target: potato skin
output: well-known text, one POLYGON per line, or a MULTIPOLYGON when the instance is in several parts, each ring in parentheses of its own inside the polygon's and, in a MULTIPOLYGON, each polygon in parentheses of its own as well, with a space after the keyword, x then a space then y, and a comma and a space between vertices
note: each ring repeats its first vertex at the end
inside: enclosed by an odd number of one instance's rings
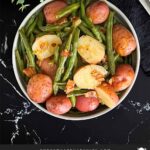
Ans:
POLYGON ((79 96, 77 97, 76 106, 75 105, 76 109, 77 109, 82 112, 89 112, 95 110, 99 105, 99 100, 95 97, 91 97, 79 96))
POLYGON ((56 1, 53 1, 49 3, 45 6, 43 11, 46 19, 47 24, 48 23, 55 23, 57 21, 56 17, 56 13, 60 10, 67 6, 67 3, 64 1, 58 0, 54 0, 56 1))
POLYGON ((52 64, 50 63, 51 59, 49 58, 43 60, 42 61, 39 66, 40 66, 42 72, 45 74, 50 76, 52 80, 54 79, 57 69, 57 68, 56 64, 52 64))
POLYGON ((91 19, 94 24, 98 24, 102 23, 106 21, 109 15, 109 11, 110 12, 108 5, 104 2, 98 1, 93 3, 87 8, 86 12, 87 16, 91 18, 91 19))
POLYGON ((118 92, 124 90, 129 87, 133 80, 135 75, 134 71, 131 65, 127 64, 122 64, 117 67, 115 75, 112 77, 112 85, 115 91, 118 92))
POLYGON ((113 88, 109 83, 105 82, 102 83, 102 84, 97 87, 96 86, 96 91, 99 98, 101 99, 102 103, 103 103, 110 108, 112 108, 116 106, 119 100, 119 98, 117 94, 115 92, 113 88))
POLYGON ((37 74, 35 75, 31 78, 30 79, 27 86, 27 91, 28 95, 31 99, 32 100, 37 103, 41 103, 45 102, 47 98, 51 96, 52 92, 52 81, 50 77, 46 75, 42 74, 37 74))
POLYGON ((136 48, 137 44, 136 46, 136 41, 131 32, 126 28, 122 25, 120 24, 116 24, 115 26, 114 24, 113 31, 113 47, 120 56, 127 56, 131 54, 136 48))
POLYGON ((46 102, 46 107, 49 112, 59 115, 67 113, 71 108, 72 106, 70 99, 65 96, 52 96, 54 97, 50 97, 46 102))

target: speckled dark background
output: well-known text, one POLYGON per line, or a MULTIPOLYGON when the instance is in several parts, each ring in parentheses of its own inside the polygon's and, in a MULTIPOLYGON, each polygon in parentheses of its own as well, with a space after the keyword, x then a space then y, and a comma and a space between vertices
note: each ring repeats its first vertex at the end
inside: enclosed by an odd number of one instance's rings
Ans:
POLYGON ((141 47, 142 63, 138 77, 133 89, 121 105, 106 115, 90 120, 77 122, 60 120, 45 114, 37 109, 29 102, 26 99, 22 93, 16 81, 12 67, 12 61, 11 57, 13 40, 18 27, 26 15, 32 8, 38 4, 38 0, 27 1, 32 5, 22 13, 18 11, 18 7, 10 3, 10 0, 1 0, 0 3, 0 144, 7 144, 13 143, 20 144, 41 144, 39 143, 46 144, 150 144, 150 77, 146 76, 150 73, 150 17, 137 0, 110 0, 125 13, 132 23, 138 35, 141 47))

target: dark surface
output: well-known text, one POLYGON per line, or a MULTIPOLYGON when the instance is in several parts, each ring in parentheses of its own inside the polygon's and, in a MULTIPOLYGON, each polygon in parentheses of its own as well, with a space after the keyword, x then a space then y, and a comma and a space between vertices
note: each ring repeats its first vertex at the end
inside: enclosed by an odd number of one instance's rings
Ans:
MULTIPOLYGON (((150 108, 150 77, 146 76, 141 68, 133 89, 123 103, 114 110, 103 116, 92 120, 76 122, 57 119, 47 115, 40 111, 25 99, 17 83, 13 72, 11 58, 13 40, 17 29, 23 19, 26 15, 38 2, 38 0, 22 13, 18 11, 18 7, 14 5, 10 4, 10 0, 1 0, 0 3, 0 143, 5 144, 13 143, 20 144, 34 143, 35 144, 41 143, 46 144, 117 144, 150 144, 150 114, 149 116, 150 108)), ((142 65, 145 71, 150 71, 150 33, 150 17, 137 0, 111 0, 117 6, 125 13, 132 23, 136 30, 140 41, 142 57, 142 65)))

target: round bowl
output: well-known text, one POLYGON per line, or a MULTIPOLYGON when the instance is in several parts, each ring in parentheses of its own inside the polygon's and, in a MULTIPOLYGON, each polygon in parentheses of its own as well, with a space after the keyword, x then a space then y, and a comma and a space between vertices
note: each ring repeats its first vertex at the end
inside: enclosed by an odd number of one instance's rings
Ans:
MULTIPOLYGON (((66 120, 85 120, 90 119, 101 116, 111 111, 113 109, 102 106, 98 109, 95 111, 88 113, 83 114, 81 113, 75 113, 77 114, 70 113, 63 115, 56 115, 49 112, 42 106, 41 105, 34 102, 29 98, 27 93, 26 91, 26 87, 23 82, 20 75, 19 76, 19 71, 18 71, 16 62, 15 51, 17 47, 18 40, 19 34, 17 30, 13 45, 12 56, 13 69, 15 74, 16 79, 21 89, 25 95, 29 100, 32 103, 41 110, 49 115, 66 120)), ((109 6, 125 24, 130 30, 136 39, 137 47, 134 57, 133 61, 135 72, 135 76, 133 81, 129 88, 125 90, 125 91, 122 95, 118 104, 118 105, 124 100, 131 90, 134 84, 138 74, 140 63, 140 48, 139 43, 136 32, 135 32, 134 28, 131 23, 121 10, 111 3, 107 1, 105 1, 109 6)), ((25 18, 21 24, 18 30, 25 25, 31 16, 39 11, 43 8, 45 4, 46 4, 53 0, 47 0, 42 3, 36 6, 25 18)))

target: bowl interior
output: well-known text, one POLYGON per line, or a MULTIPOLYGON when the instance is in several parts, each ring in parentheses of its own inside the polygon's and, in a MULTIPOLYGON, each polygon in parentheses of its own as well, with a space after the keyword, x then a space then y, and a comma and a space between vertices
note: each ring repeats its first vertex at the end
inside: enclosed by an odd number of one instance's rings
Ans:
MULTIPOLYGON (((15 51, 17 47, 18 39, 19 35, 17 30, 13 46, 12 60, 13 62, 13 67, 16 78, 19 85, 21 89, 27 98, 37 107, 46 113, 52 116, 63 119, 68 120, 85 120, 94 118, 102 115, 112 110, 112 109, 106 107, 101 105, 98 109, 92 112, 88 113, 82 113, 70 111, 70 112, 64 115, 56 115, 49 112, 41 105, 34 102, 29 98, 26 92, 26 85, 23 81, 18 71, 16 62, 15 51)), ((115 6, 111 3, 107 1, 105 1, 114 12, 116 12, 117 17, 123 22, 126 26, 133 34, 136 40, 137 46, 137 48, 133 55, 132 60, 133 65, 135 72, 135 77, 132 83, 128 89, 123 92, 119 102, 118 105, 123 101, 130 91, 137 77, 138 71, 139 71, 140 57, 140 49, 138 39, 135 31, 132 25, 126 16, 115 6)), ((46 0, 46 1, 40 4, 31 11, 25 18, 21 24, 18 30, 25 25, 31 16, 41 10, 44 6, 44 5, 53 0, 46 0)))

